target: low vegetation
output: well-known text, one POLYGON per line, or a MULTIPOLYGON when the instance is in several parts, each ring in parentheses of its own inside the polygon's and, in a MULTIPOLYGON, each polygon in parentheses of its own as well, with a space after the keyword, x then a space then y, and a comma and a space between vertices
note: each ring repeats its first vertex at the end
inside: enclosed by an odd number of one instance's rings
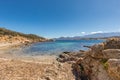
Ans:
POLYGON ((101 59, 100 61, 106 70, 108 69, 108 62, 107 64, 108 59, 101 59))
POLYGON ((29 40, 38 41, 36 42, 40 41, 44 41, 47 40, 43 37, 37 36, 39 35, 31 34, 26 34, 14 31, 3 28, 0 28, 0 37, 7 36, 9 36, 9 38, 18 36, 21 37, 25 38, 29 40))

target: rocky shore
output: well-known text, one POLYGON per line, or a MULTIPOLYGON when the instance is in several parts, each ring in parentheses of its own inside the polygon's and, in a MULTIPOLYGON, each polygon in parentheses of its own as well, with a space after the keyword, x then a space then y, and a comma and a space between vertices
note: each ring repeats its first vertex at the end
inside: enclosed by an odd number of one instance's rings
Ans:
POLYGON ((58 62, 56 59, 56 56, 45 55, 37 56, 31 56, 25 55, 21 53, 22 54, 15 54, 11 51, 10 53, 9 50, 19 49, 17 50, 22 49, 18 47, 22 46, 23 46, 23 43, 20 43, 20 45, 18 46, 19 43, 13 44, 11 43, 6 43, 8 42, 4 43, 4 45, 1 45, 0 50, 0 80, 74 80, 74 76, 71 71, 72 70, 71 65, 72 64, 58 62), (7 51, 8 49, 8 53, 7 51))
POLYGON ((43 37, 33 34, 26 34, 14 31, 3 28, 0 28, 0 48, 13 47, 18 46, 22 45, 20 46, 25 45, 30 45, 28 44, 39 42, 52 41, 51 39, 47 39, 43 37))
POLYGON ((67 63, 61 63, 56 61, 54 56, 37 56, 35 57, 25 57, 19 58, 21 57, 17 58, 0 58, 0 80, 74 80, 74 76, 71 71, 71 65, 67 63))
POLYGON ((20 54, 14 54, 14 48, 17 49, 15 48, 22 49, 18 47, 25 46, 33 43, 40 42, 51 41, 53 40, 48 39, 32 34, 26 34, 13 31, 4 28, 0 28, 0 80, 74 80, 74 76, 71 71, 71 65, 67 63, 63 63, 59 62, 56 60, 56 56, 45 55, 43 56, 31 56, 20 54), (12 50, 12 48, 13 49, 13 53, 12 50), (10 52, 8 51, 11 50, 10 52))
POLYGON ((46 55, 42 56, 20 56, 12 54, 0 52, 0 80, 120 80, 120 39, 118 38, 112 38, 110 39, 109 39, 105 42, 89 47, 88 46, 89 50, 85 51, 81 50, 78 52, 64 52, 57 57, 58 56, 50 56, 46 55))
POLYGON ((32 40, 34 39, 29 39, 25 37, 17 36, 11 37, 7 35, 5 36, 0 36, 0 49, 4 49, 9 48, 7 49, 14 47, 28 46, 28 45, 39 42, 46 42, 51 41, 53 40, 47 39, 41 39, 40 41, 32 40))
POLYGON ((72 71, 75 77, 75 80, 120 80, 120 38, 112 38, 110 39, 109 39, 105 42, 89 47, 90 49, 88 51, 84 51, 76 53, 65 53, 61 54, 57 60, 60 62, 65 63, 63 62, 67 63, 66 62, 71 64, 72 66, 72 71))

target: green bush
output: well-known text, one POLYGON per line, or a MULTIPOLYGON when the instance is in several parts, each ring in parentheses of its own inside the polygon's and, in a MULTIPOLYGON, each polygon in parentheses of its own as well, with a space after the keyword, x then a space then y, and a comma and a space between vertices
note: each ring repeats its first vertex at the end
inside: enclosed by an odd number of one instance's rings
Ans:
POLYGON ((108 59, 101 59, 100 61, 106 70, 107 68, 108 70, 108 64, 107 63, 108 59))

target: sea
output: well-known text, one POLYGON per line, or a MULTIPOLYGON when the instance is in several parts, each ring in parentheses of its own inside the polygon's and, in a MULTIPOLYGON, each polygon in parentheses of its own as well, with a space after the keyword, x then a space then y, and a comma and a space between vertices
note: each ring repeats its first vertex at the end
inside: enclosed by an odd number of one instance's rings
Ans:
MULTIPOLYGON (((58 40, 51 42, 42 42, 33 44, 29 46, 27 46, 25 47, 18 51, 20 51, 20 52, 25 54, 28 55, 58 55, 62 53, 63 52, 67 52, 65 51, 70 52, 77 52, 81 50, 87 50, 89 49, 83 46, 90 46, 104 42, 106 40, 100 39, 98 40, 58 40)), ((14 51, 15 53, 15 50, 14 51)))

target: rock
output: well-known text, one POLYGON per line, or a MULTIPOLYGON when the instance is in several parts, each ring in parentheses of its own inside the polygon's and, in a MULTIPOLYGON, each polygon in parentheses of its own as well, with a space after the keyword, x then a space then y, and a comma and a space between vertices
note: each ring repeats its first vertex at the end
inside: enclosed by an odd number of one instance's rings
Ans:
POLYGON ((62 52, 66 54, 71 53, 66 51, 64 51, 66 52, 62 52))
POLYGON ((118 39, 114 38, 110 38, 112 39, 109 39, 105 42, 89 47, 90 46, 84 46, 89 48, 89 50, 87 51, 73 52, 67 53, 69 52, 61 54, 58 59, 60 60, 58 61, 64 62, 75 61, 72 64, 72 69, 73 69, 72 71, 75 76, 75 80, 120 80, 120 38, 118 39))
POLYGON ((91 46, 87 46, 85 45, 82 47, 91 48, 91 46))
POLYGON ((120 49, 105 49, 107 50, 103 50, 102 54, 103 52, 103 58, 109 59, 113 58, 112 59, 114 58, 115 59, 120 59, 120 49))
POLYGON ((81 52, 86 52, 83 50, 78 50, 81 52))
POLYGON ((85 54, 81 59, 79 56, 80 59, 76 61, 73 65, 73 73, 76 77, 76 80, 120 80, 120 59, 119 61, 120 57, 120 39, 108 39, 110 40, 106 40, 108 41, 106 42, 92 46, 89 50, 84 52, 85 54), (86 78, 86 79, 84 78, 85 76, 86 78))
POLYGON ((85 58, 80 58, 75 64, 74 62, 72 69, 73 67, 73 73, 76 77, 76 80, 112 80, 108 74, 104 67, 104 65, 99 62, 99 58, 98 60, 93 58, 90 56, 89 56, 85 58), (83 79, 83 77, 86 77, 86 79, 83 79))
POLYGON ((61 53, 57 59, 57 61, 62 62, 72 61, 76 61, 76 57, 75 57, 70 54, 62 53, 62 55, 61 53))
POLYGON ((88 54, 95 58, 102 58, 103 57, 102 50, 104 50, 104 44, 102 43, 97 45, 92 46, 90 52, 89 53, 91 54, 88 54))
POLYGON ((51 78, 47 76, 46 75, 45 80, 55 80, 51 78))
POLYGON ((75 61, 79 58, 84 56, 84 52, 68 52, 70 53, 66 52, 68 53, 64 52, 62 54, 61 53, 57 59, 59 62, 66 62, 71 61, 75 61))
POLYGON ((107 63, 108 65, 108 72, 112 79, 113 78, 115 80, 120 80, 120 59, 109 59, 107 63))
POLYGON ((112 38, 108 39, 105 43, 104 41, 105 49, 120 49, 120 38, 112 38))

